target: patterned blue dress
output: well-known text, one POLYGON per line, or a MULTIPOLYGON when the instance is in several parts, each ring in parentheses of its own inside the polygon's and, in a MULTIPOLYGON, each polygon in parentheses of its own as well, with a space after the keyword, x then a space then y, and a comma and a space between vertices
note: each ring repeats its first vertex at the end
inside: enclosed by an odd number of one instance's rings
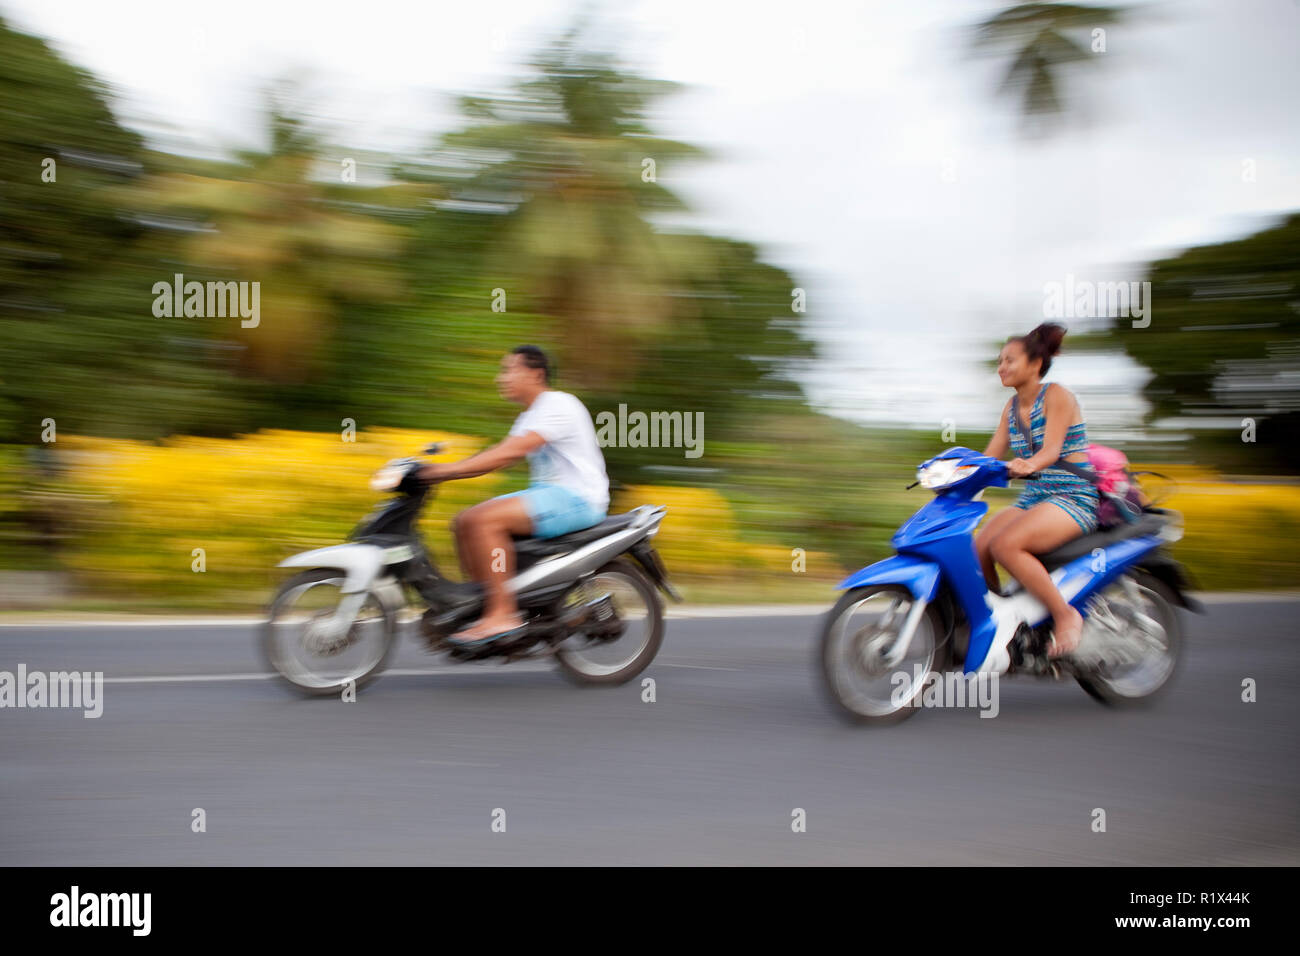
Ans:
MULTIPOLYGON (((1013 505, 1025 511, 1046 500, 1067 512, 1086 535, 1098 528, 1097 510, 1099 503, 1099 493, 1092 483, 1063 469, 1050 467, 1039 470, 1040 480, 1026 482, 1025 490, 1013 505)), ((1030 414, 1029 425, 1036 448, 1041 450, 1044 441, 1045 423, 1044 396, 1048 385, 1044 384, 1039 391, 1030 414)), ((1032 456, 1029 442, 1016 425, 1015 397, 1007 410, 1010 444, 1015 456, 1025 460, 1032 456)), ((1066 434, 1060 456, 1064 457, 1077 452, 1086 452, 1089 446, 1085 422, 1070 426, 1066 434)))

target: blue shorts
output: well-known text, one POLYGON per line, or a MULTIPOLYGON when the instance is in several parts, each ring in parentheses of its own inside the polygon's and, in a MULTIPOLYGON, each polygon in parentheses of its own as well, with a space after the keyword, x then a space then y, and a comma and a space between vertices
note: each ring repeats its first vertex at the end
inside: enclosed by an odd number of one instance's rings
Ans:
POLYGON ((552 538, 596 525, 606 518, 607 512, 594 506, 569 489, 555 484, 535 484, 521 491, 505 495, 500 498, 520 497, 533 523, 533 535, 539 538, 552 538))

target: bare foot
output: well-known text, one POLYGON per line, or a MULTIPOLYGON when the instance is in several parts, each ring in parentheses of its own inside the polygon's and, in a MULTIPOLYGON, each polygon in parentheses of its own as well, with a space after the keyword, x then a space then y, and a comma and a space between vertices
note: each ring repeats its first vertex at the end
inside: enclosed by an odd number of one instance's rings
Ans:
POLYGON ((1065 656, 1077 649, 1081 637, 1083 622, 1081 614, 1072 607, 1068 607, 1069 617, 1055 619, 1053 641, 1048 653, 1048 657, 1053 659, 1065 656))

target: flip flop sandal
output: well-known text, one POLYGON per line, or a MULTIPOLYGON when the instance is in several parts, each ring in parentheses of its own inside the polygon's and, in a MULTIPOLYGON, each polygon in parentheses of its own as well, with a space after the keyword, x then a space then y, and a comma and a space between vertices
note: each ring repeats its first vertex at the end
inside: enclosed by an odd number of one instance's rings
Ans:
POLYGON ((1069 650, 1053 655, 1050 650, 1055 650, 1059 647, 1055 633, 1051 634, 1050 649, 1047 656, 1049 661, 1058 661, 1072 654, 1078 649, 1079 641, 1076 641, 1075 645, 1069 650))
POLYGON ((447 643, 458 648, 474 648, 484 646, 502 638, 517 634, 527 628, 525 623, 512 628, 480 638, 467 640, 459 639, 454 634, 447 639, 447 643))

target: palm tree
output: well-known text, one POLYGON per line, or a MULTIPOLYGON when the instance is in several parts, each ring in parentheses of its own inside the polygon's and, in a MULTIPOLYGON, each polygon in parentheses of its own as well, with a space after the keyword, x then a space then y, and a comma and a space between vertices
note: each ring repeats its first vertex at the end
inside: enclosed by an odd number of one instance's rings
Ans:
POLYGON ((464 97, 460 106, 473 125, 443 137, 431 162, 433 178, 446 186, 455 207, 505 211, 483 271, 514 286, 506 291, 511 312, 522 298, 525 309, 546 317, 553 326, 546 331, 567 359, 568 372, 591 388, 606 388, 628 372, 653 338, 697 319, 695 302, 676 293, 689 278, 707 273, 712 264, 677 236, 657 230, 650 216, 684 210, 684 203, 656 181, 658 173, 703 154, 692 146, 654 136, 643 120, 650 102, 675 90, 675 84, 643 78, 620 68, 608 55, 581 49, 575 28, 532 61, 533 75, 502 97, 464 97), (656 176, 644 175, 651 159, 656 176))
POLYGON ((1127 9, 1122 7, 1043 2, 1027 2, 1009 7, 977 25, 971 46, 977 54, 1002 55, 1011 50, 1014 54, 999 90, 1001 94, 1020 98, 1019 106, 1025 129, 1045 131, 1060 120, 1065 112, 1061 76, 1065 65, 1097 59, 1090 44, 1081 44, 1070 35, 1085 30, 1091 40, 1091 30, 1116 24, 1128 13, 1127 9))
POLYGON ((181 242, 182 256, 199 280, 217 278, 260 283, 260 325, 245 330, 238 321, 221 320, 213 335, 239 341, 238 364, 244 372, 270 382, 297 383, 310 380, 325 358, 325 349, 347 301, 380 302, 398 299, 400 283, 394 261, 403 243, 403 230, 377 218, 353 214, 330 202, 330 188, 313 176, 318 166, 319 141, 305 120, 287 102, 292 92, 282 83, 268 92, 268 152, 242 152, 234 168, 209 172, 183 168, 153 176, 134 192, 138 207, 203 224, 181 242))

